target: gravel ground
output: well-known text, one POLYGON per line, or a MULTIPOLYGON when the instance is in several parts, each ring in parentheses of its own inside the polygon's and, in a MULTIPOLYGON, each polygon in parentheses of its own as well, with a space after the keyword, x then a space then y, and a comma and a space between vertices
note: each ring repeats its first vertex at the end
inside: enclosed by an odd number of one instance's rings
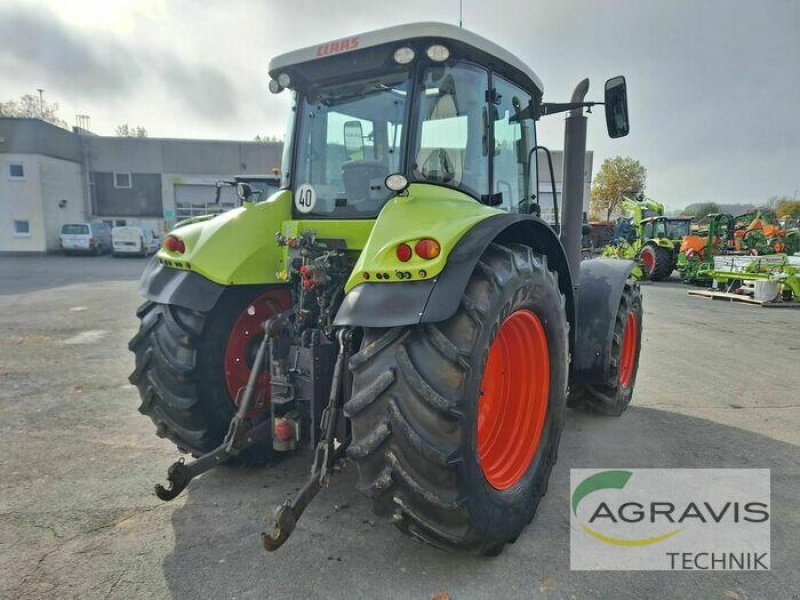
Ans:
POLYGON ((800 310, 758 308, 687 297, 686 288, 675 282, 644 286, 645 340, 634 405, 621 419, 593 417, 571 410, 549 491, 535 520, 498 559, 484 559, 445 553, 413 541, 371 515, 368 504, 354 489, 355 472, 348 468, 313 502, 291 540, 277 553, 265 554, 257 542, 267 512, 301 486, 309 465, 309 455, 294 456, 269 469, 221 468, 200 477, 181 497, 165 505, 151 492, 177 454, 169 443, 156 437, 151 422, 137 413, 138 394, 126 381, 133 364, 125 343, 136 331, 137 279, 145 263, 140 259, 48 257, 0 258, 0 598, 384 598, 427 598, 445 590, 453 598, 751 598, 797 598, 800 593, 800 397, 800 310), (570 572, 569 567, 569 467, 731 467, 772 469, 772 572, 570 572))

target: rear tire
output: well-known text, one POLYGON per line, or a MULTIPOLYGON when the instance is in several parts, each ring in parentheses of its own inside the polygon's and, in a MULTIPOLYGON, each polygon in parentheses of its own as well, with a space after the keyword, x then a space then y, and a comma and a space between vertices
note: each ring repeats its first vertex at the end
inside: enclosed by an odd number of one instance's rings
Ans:
MULTIPOLYGON (((227 289, 210 313, 202 313, 178 306, 147 302, 136 311, 141 323, 140 330, 129 343, 129 349, 136 355, 136 367, 128 380, 139 389, 141 400, 139 411, 150 417, 156 426, 157 435, 172 440, 180 450, 198 456, 216 448, 223 440, 236 406, 226 386, 223 358, 233 324, 255 299, 266 292, 264 287, 241 286, 227 289)), ((245 453, 250 458, 258 454, 264 457, 271 452, 271 444, 253 446, 245 453)))
MULTIPOLYGON (((373 500, 373 509, 378 515, 390 516, 401 531, 438 547, 496 556, 507 542, 513 542, 533 516, 547 487, 564 423, 568 362, 568 328, 564 297, 559 290, 557 273, 548 269, 546 258, 519 244, 508 247, 492 244, 484 253, 467 286, 458 311, 445 322, 387 329, 366 329, 360 351, 350 361, 354 376, 353 395, 343 409, 352 422, 353 440, 347 453, 359 465, 359 489, 373 500), (482 467, 485 452, 477 430, 481 399, 487 388, 483 374, 493 345, 511 315, 531 312, 540 324, 549 363, 546 383, 531 387, 528 402, 545 385, 546 412, 538 424, 540 437, 509 486, 492 484, 493 472, 482 467)), ((512 361, 504 362, 503 369, 519 369, 508 378, 525 372, 526 366, 512 361)), ((507 448, 513 452, 527 440, 512 438, 507 448)), ((517 431, 512 423, 503 422, 506 432, 517 431)), ((518 329, 513 335, 524 340, 518 329)))
POLYGON ((671 250, 659 246, 649 245, 643 248, 641 254, 641 262, 647 275, 647 279, 654 281, 660 281, 669 277, 674 269, 675 259, 671 250))
POLYGON ((615 327, 613 335, 609 375, 605 385, 584 385, 571 389, 569 405, 576 408, 584 408, 597 413, 612 416, 621 416, 630 405, 637 377, 641 347, 642 321, 642 302, 640 289, 638 283, 630 279, 626 282, 615 320, 615 327))

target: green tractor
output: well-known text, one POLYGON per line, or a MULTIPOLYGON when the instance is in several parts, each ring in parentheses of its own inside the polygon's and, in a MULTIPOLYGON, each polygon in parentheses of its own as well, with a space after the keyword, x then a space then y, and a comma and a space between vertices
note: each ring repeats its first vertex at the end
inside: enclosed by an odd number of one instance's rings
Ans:
POLYGON ((658 216, 645 219, 641 222, 640 231, 638 258, 647 279, 654 281, 660 281, 668 278, 677 267, 679 253, 683 238, 691 233, 691 219, 687 218, 658 216))
MULTIPOLYGON (((643 306, 630 261, 580 260, 586 118, 588 79, 578 85, 569 103, 544 103, 542 83, 530 68, 500 46, 458 27, 431 23, 404 25, 336 40, 277 57, 270 64, 271 92, 290 91, 292 108, 282 165, 280 192, 256 202, 246 181, 237 183, 242 207, 174 229, 142 277, 141 331, 129 342, 137 363, 130 379, 141 392, 141 412, 153 419, 157 433, 197 459, 174 462, 156 493, 164 501, 174 498, 198 475, 234 457, 262 458, 307 448, 314 453, 310 477, 298 494, 276 509, 261 542, 270 551, 285 543, 309 502, 327 483, 338 460, 347 456, 359 467, 359 488, 372 500, 375 513, 391 518, 401 531, 439 547, 495 555, 533 518, 555 462, 568 404, 619 416, 630 403, 637 375, 643 306), (567 110, 562 207, 548 207, 553 223, 541 219, 536 153, 550 154, 536 139, 537 119, 567 110)), ((626 136, 629 130, 625 78, 608 80, 603 101, 610 137, 626 136)))
POLYGON ((679 250, 683 237, 690 234, 692 220, 688 218, 663 216, 664 208, 662 204, 646 198, 640 200, 625 198, 621 206, 626 215, 618 221, 616 236, 614 241, 604 249, 603 256, 638 260, 639 266, 633 273, 640 278, 655 281, 660 281, 669 277, 677 266, 679 250))

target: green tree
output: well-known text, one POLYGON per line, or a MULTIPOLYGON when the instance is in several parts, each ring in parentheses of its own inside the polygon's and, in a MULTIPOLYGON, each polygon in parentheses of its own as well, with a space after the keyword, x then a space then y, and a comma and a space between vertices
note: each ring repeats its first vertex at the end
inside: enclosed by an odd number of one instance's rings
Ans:
POLYGON ((134 127, 128 125, 128 123, 124 123, 117 126, 115 130, 115 135, 122 137, 140 137, 138 138, 148 137, 147 130, 143 127, 138 125, 134 127))
POLYGON ((606 220, 610 219, 623 197, 635 197, 643 194, 646 184, 646 168, 633 158, 617 156, 604 161, 592 184, 591 191, 590 212, 597 217, 605 212, 606 220))
POLYGON ((60 118, 58 114, 59 106, 57 103, 48 103, 43 101, 39 96, 35 96, 31 94, 25 94, 17 100, 12 100, 5 102, 0 102, 0 117, 29 118, 37 118, 62 128, 68 129, 67 123, 60 118))
POLYGON ((687 206, 681 213, 683 216, 704 217, 709 214, 723 212, 719 204, 712 202, 703 202, 701 203, 694 203, 687 206))
POLYGON ((776 207, 776 214, 780 217, 788 215, 792 217, 800 217, 800 201, 796 201, 788 198, 778 203, 776 207))
POLYGON ((800 217, 800 201, 787 196, 771 196, 762 208, 774 212, 777 217, 780 218, 784 216, 800 217))

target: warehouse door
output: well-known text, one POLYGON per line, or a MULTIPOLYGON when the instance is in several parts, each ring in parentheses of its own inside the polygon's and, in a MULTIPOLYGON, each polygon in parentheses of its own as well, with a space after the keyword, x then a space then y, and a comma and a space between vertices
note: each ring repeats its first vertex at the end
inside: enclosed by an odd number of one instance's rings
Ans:
POLYGON ((196 184, 198 185, 178 184, 174 187, 174 193, 176 213, 176 219, 180 220, 192 217, 209 214, 217 214, 229 210, 237 205, 235 189, 229 185, 221 188, 220 204, 215 204, 216 187, 212 185, 196 184))

